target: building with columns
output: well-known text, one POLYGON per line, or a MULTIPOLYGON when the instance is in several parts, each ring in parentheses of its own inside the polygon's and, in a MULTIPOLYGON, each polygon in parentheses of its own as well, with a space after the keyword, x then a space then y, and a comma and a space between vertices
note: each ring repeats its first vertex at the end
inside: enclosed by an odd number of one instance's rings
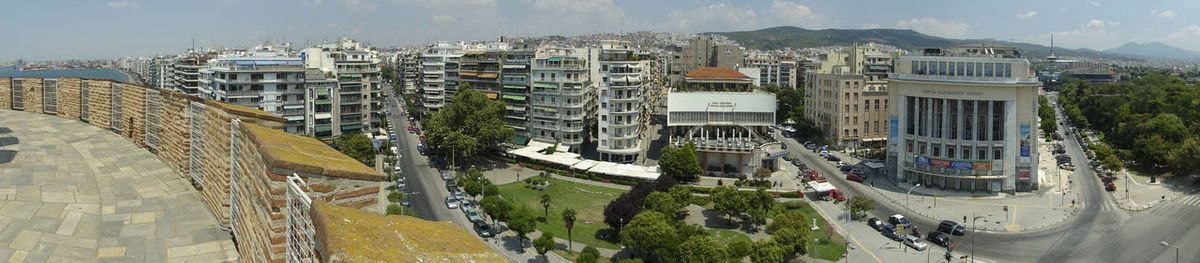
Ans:
POLYGON ((887 166, 889 176, 897 180, 950 189, 993 192, 1030 191, 1038 188, 1036 117, 1038 90, 1041 84, 1030 71, 1030 63, 1015 48, 979 47, 940 49, 926 49, 920 55, 899 57, 895 72, 888 77, 888 96, 893 105, 888 111, 889 124, 887 166))
POLYGON ((704 67, 690 72, 685 76, 684 85, 668 93, 667 124, 670 147, 680 147, 692 142, 696 147, 699 162, 705 171, 704 175, 735 177, 740 174, 751 175, 758 167, 771 167, 766 145, 774 141, 769 132, 769 127, 775 124, 776 108, 775 95, 758 90, 753 85, 754 79, 731 68, 704 67))

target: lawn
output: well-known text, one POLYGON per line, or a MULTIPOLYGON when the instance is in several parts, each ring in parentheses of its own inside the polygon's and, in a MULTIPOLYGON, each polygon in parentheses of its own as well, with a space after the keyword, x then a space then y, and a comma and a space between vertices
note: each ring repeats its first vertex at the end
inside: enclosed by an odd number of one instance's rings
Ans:
MULTIPOLYGON (((826 236, 826 227, 827 221, 813 208, 809 204, 799 209, 800 212, 811 218, 816 218, 819 229, 816 231, 811 231, 809 235, 809 239, 818 239, 820 240, 816 254, 818 258, 837 262, 836 261, 841 258, 846 251, 846 238, 836 232, 836 229, 830 229, 835 232, 829 237, 826 236)), ((777 208, 783 205, 778 203, 777 208)))
POLYGON ((544 221, 539 220, 536 228, 540 231, 565 239, 567 238, 567 230, 560 215, 564 209, 569 207, 575 209, 577 213, 572 239, 574 241, 600 248, 618 249, 620 244, 599 239, 597 233, 610 228, 603 223, 603 209, 607 204, 625 191, 555 179, 550 179, 551 185, 544 191, 527 188, 525 183, 521 182, 499 185, 502 198, 512 201, 515 193, 516 204, 526 206, 540 218, 544 216, 544 209, 540 203, 540 196, 547 193, 551 196, 552 204, 549 210, 549 215, 544 221))
POLYGON ((706 229, 707 232, 712 233, 716 240, 724 245, 737 240, 751 241, 751 239, 747 236, 738 231, 723 229, 706 229))

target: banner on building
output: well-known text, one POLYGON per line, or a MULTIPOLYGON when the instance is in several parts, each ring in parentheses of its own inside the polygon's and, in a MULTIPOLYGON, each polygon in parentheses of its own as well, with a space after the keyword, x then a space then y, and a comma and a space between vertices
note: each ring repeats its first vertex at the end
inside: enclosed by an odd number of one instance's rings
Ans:
POLYGON ((916 156, 915 157, 915 161, 917 164, 924 165, 928 165, 930 164, 930 160, 929 158, 918 155, 916 156))
POLYGON ((945 160, 931 159, 930 161, 930 165, 936 167, 945 168, 949 168, 951 164, 949 160, 945 160))
POLYGON ((1019 170, 1017 171, 1018 175, 1018 178, 1021 179, 1030 179, 1031 177, 1031 171, 1029 170, 1019 170))
POLYGON ((1002 171, 1003 169, 1003 160, 996 160, 992 161, 992 171, 1002 171))
POLYGON ((956 169, 969 170, 973 169, 973 165, 972 162, 964 161, 951 161, 951 168, 956 169))
POLYGON ((898 117, 890 117, 889 120, 889 141, 895 141, 899 136, 899 131, 900 127, 898 117))
POLYGON ((991 162, 973 162, 974 170, 979 171, 989 171, 993 168, 991 162))
POLYGON ((1024 125, 1020 125, 1020 157, 1027 157, 1031 156, 1032 139, 1031 126, 1027 124, 1022 124, 1024 125))

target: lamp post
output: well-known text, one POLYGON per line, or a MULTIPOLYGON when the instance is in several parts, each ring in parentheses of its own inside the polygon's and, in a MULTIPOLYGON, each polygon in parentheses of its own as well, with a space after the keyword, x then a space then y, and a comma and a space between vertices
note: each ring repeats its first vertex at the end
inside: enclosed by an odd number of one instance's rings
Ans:
POLYGON ((974 217, 975 213, 973 213, 974 218, 972 220, 972 230, 971 245, 972 243, 971 250, 971 254, 970 259, 971 257, 971 262, 974 263, 974 258, 975 260, 974 254, 974 250, 975 246, 974 244, 975 236, 976 224, 976 220, 977 220, 984 217, 979 216, 975 216, 974 217))
MULTIPOLYGON (((909 196, 911 192, 912 191, 917 187, 921 186, 920 182, 909 189, 906 193, 906 201, 905 206, 906 210, 905 215, 906 220, 909 215, 910 211, 909 204, 909 196)), ((906 252, 907 248, 905 245, 904 249, 906 252)))
POLYGON ((1179 257, 1180 247, 1171 245, 1165 241, 1161 241, 1159 244, 1166 247, 1171 248, 1175 248, 1176 252, 1176 263, 1180 262, 1179 261, 1179 257))

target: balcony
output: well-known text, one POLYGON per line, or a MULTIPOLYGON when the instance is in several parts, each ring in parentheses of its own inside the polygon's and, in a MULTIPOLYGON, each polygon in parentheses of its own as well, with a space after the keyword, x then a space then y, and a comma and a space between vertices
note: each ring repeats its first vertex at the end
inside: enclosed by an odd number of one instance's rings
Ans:
POLYGON ((225 96, 228 97, 256 97, 260 95, 262 91, 260 90, 239 90, 235 91, 225 91, 225 96))
POLYGON ((628 121, 626 122, 612 122, 611 125, 613 127, 633 127, 638 125, 639 124, 638 122, 628 121))
POLYGON ((582 120, 584 119, 586 115, 584 114, 563 114, 562 117, 563 120, 576 120, 574 121, 582 120))
POLYGON ((609 99, 611 103, 622 103, 637 102, 640 98, 641 97, 627 96, 623 97, 617 96, 613 96, 615 97, 610 97, 609 99))
POLYGON ((583 138, 562 138, 558 141, 563 144, 568 145, 578 145, 583 143, 583 138))
POLYGON ((551 107, 559 107, 561 104, 557 102, 543 101, 532 101, 532 105, 536 106, 551 107))
POLYGON ((558 119, 560 115, 556 113, 553 113, 541 111, 534 111, 534 113, 530 115, 534 116, 532 117, 545 118, 554 119, 558 119))
POLYGON ((302 115, 306 112, 305 111, 304 109, 287 109, 280 111, 280 115, 288 116, 295 115, 302 115))
POLYGON ((565 126, 561 128, 561 131, 565 132, 569 132, 578 133, 583 131, 584 127, 582 126, 565 126))
POLYGON ((528 80, 523 78, 504 78, 502 81, 503 84, 508 85, 528 85, 528 80))
POLYGON ((560 90, 562 95, 577 96, 581 96, 586 94, 587 90, 585 89, 564 88, 560 90))
POLYGON ((532 94, 547 95, 559 95, 559 89, 539 88, 534 88, 532 92, 534 93, 532 94))
POLYGON ((612 138, 617 139, 637 139, 638 137, 638 133, 628 133, 626 134, 613 134, 612 138))
POLYGON ((360 87, 342 87, 338 89, 339 93, 360 93, 362 92, 362 88, 360 87))

